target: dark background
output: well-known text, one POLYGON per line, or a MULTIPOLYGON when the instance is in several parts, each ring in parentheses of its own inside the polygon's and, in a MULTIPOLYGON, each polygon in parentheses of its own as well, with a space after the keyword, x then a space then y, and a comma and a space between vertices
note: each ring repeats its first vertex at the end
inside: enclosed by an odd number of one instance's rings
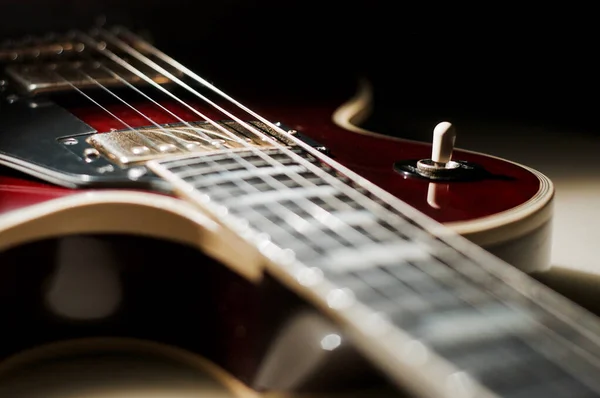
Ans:
MULTIPOLYGON (((564 4, 557 10, 498 7, 459 9, 454 7, 420 3, 420 9, 403 3, 361 0, 353 2, 303 0, 275 1, 271 0, 251 1, 222 0, 216 1, 151 0, 119 1, 79 1, 0 0, 0 37, 15 37, 27 33, 89 26, 97 15, 106 15, 109 23, 122 23, 151 32, 158 47, 200 70, 209 77, 258 90, 266 86, 276 87, 296 95, 308 87, 325 91, 331 88, 330 82, 347 75, 366 75, 375 85, 377 111, 374 119, 383 129, 396 132, 411 124, 411 118, 462 118, 513 119, 527 123, 578 126, 580 130, 593 132, 598 91, 597 30, 594 23, 585 22, 586 10, 568 10, 564 4)), ((419 132, 404 131, 406 137, 419 132)))

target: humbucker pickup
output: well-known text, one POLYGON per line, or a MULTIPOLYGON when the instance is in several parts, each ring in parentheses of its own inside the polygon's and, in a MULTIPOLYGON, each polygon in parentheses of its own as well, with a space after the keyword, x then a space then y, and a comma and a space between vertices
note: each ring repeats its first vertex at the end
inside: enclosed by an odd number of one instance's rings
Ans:
MULTIPOLYGON (((147 83, 135 74, 117 65, 111 65, 110 68, 99 62, 92 61, 88 62, 74 62, 43 64, 18 64, 8 65, 5 70, 6 74, 19 86, 19 90, 31 95, 43 93, 65 91, 72 91, 74 86, 80 89, 88 89, 103 86, 112 88, 126 85, 127 83, 137 85, 147 83)), ((168 84, 169 79, 144 65, 137 65, 135 67, 158 84, 168 84)))
MULTIPOLYGON (((82 42, 67 37, 59 39, 38 39, 30 38, 25 42, 10 42, 0 45, 0 64, 4 65, 4 73, 14 84, 15 91, 30 96, 52 92, 73 91, 73 88, 82 89, 98 88, 102 86, 114 88, 119 86, 148 84, 148 82, 130 70, 104 58, 98 58, 98 54, 90 49, 82 42)), ((128 59, 123 54, 119 54, 133 67, 156 83, 163 85, 169 83, 170 79, 148 66, 135 60, 128 59)), ((181 72, 168 68, 169 72, 178 77, 182 76, 181 72)))
MULTIPOLYGON (((239 123, 232 121, 220 121, 213 124, 206 122, 198 122, 145 127, 129 130, 123 130, 94 134, 87 139, 88 143, 98 151, 122 166, 130 165, 151 160, 192 153, 201 154, 210 154, 223 151, 247 150, 248 146, 263 149, 273 148, 273 144, 250 131, 239 123)), ((253 128, 277 140, 279 145, 295 145, 292 141, 282 136, 264 123, 254 121, 248 123, 253 128)))

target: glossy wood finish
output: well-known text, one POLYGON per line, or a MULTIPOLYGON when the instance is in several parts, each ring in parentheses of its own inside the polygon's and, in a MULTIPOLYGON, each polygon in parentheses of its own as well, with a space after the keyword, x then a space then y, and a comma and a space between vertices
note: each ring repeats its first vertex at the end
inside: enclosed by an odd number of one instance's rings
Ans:
MULTIPOLYGON (((296 314, 309 312, 317 317, 317 312, 273 279, 267 277, 259 284, 254 284, 192 248, 160 240, 118 235, 83 235, 33 242, 0 253, 0 319, 11 328, 5 329, 0 344, 0 392, 11 375, 3 366, 4 360, 19 352, 48 343, 93 337, 123 337, 153 341, 181 348, 210 360, 246 384, 265 390, 277 390, 277 385, 264 383, 269 378, 262 374, 262 383, 257 384, 257 376, 267 355, 274 355, 272 347, 283 326, 296 314), (165 273, 165 261, 176 251, 178 260, 165 273)), ((319 391, 342 388, 352 388, 364 383, 371 385, 381 380, 357 357, 355 367, 348 365, 345 373, 362 369, 357 378, 346 378, 338 372, 337 377, 319 372, 287 390, 319 391)), ((298 338, 304 341, 304 354, 310 345, 319 343, 323 336, 311 336, 298 329, 298 338)), ((325 357, 336 354, 340 350, 326 351, 321 349, 325 357)), ((326 361, 321 360, 313 370, 317 371, 326 361)), ((295 367, 282 357, 282 362, 290 364, 289 373, 295 367)), ((340 348, 351 349, 347 343, 340 348)))
POLYGON ((224 366, 245 381, 256 367, 254 351, 257 326, 258 290, 247 281, 194 249, 172 243, 125 236, 80 236, 36 242, 0 253, 0 313, 4 323, 12 325, 0 347, 0 358, 4 358, 20 350, 51 341, 103 335, 148 339, 176 345, 202 354, 224 366), (169 273, 164 272, 164 259, 177 250, 178 261, 169 273), (75 286, 84 286, 85 294, 75 286), (76 262, 85 259, 84 265, 76 262), (86 275, 96 275, 89 279, 86 275))
MULTIPOLYGON (((454 182, 448 185, 440 184, 439 208, 433 207, 426 201, 430 182, 416 178, 408 178, 393 170, 393 163, 400 160, 429 158, 431 147, 427 144, 372 135, 357 134, 342 128, 332 122, 332 114, 341 103, 349 98, 350 92, 338 95, 337 100, 315 98, 309 103, 251 101, 247 99, 244 103, 273 121, 280 121, 291 128, 301 131, 329 148, 333 157, 341 163, 436 220, 444 223, 468 221, 485 217, 509 210, 526 202, 536 194, 540 187, 540 180, 528 170, 512 163, 478 154, 456 151, 454 158, 478 163, 490 172, 503 178, 472 182, 454 182)), ((15 177, 0 176, 0 213, 58 196, 71 194, 72 190, 53 187, 47 184, 15 177)), ((101 132, 124 128, 123 124, 98 107, 88 105, 82 100, 76 105, 69 104, 69 109, 77 116, 96 129, 101 132)), ((121 103, 105 104, 112 113, 132 127, 149 125, 150 121, 121 103)), ((170 123, 178 121, 155 105, 138 101, 130 104, 157 123, 170 123)), ((176 102, 164 100, 160 103, 186 121, 201 120, 198 115, 176 102)), ((196 102, 195 107, 208 117, 216 120, 230 118, 196 102)), ((228 109, 246 119, 251 119, 227 104, 228 109)))

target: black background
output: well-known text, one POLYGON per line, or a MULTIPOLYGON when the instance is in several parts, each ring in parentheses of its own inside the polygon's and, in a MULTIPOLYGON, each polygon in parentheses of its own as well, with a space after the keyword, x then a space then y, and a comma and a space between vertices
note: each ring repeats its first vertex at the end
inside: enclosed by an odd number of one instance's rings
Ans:
POLYGON ((300 93, 308 87, 325 92, 340 76, 365 75, 374 83, 376 91, 376 120, 387 130, 401 131, 403 125, 425 114, 437 119, 460 117, 519 120, 525 123, 577 126, 580 130, 595 133, 598 90, 597 34, 592 11, 566 8, 564 4, 557 9, 496 6, 458 8, 454 5, 418 4, 375 1, 243 1, 230 0, 208 1, 159 0, 131 1, 75 1, 5 0, 0 2, 0 37, 17 37, 22 34, 89 26, 97 15, 106 15, 110 24, 121 23, 151 32, 158 47, 220 82, 247 86, 258 91, 267 86, 277 87, 290 93, 300 93))

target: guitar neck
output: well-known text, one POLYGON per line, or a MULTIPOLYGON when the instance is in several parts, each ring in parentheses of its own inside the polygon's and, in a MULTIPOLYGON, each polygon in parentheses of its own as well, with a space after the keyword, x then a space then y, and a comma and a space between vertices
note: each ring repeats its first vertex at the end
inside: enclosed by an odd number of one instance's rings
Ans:
POLYGON ((152 170, 170 182, 183 195, 209 212, 222 223, 249 241, 269 259, 271 270, 295 290, 329 313, 346 327, 362 349, 401 386, 409 386, 424 396, 448 397, 491 396, 551 396, 558 391, 568 391, 570 396, 591 396, 600 391, 600 385, 595 378, 599 368, 598 324, 593 317, 491 256, 425 219, 405 211, 403 206, 370 190, 360 189, 355 181, 301 148, 286 148, 261 151, 249 150, 150 162, 152 170))

